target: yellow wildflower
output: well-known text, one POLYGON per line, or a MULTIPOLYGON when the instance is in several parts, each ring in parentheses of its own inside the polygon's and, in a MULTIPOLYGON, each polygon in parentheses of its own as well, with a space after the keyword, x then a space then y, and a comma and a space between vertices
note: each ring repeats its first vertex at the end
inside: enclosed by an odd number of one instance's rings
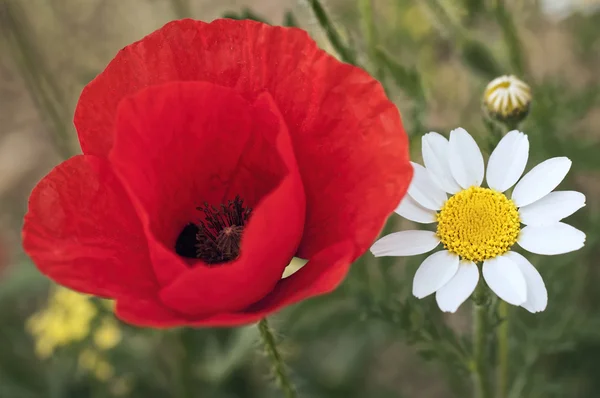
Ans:
POLYGON ((107 350, 115 347, 121 340, 122 336, 116 320, 106 317, 108 318, 103 319, 99 328, 94 332, 93 337, 94 342, 97 348, 101 350, 107 350))

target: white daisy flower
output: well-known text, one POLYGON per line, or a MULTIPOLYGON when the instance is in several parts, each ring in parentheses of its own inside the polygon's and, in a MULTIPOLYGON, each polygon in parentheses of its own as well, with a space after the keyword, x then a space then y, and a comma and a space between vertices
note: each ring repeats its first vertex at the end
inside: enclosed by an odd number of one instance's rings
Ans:
POLYGON ((562 181, 571 167, 571 161, 565 157, 551 158, 537 165, 517 182, 525 170, 529 151, 528 137, 515 129, 504 136, 489 158, 486 181, 489 188, 481 187, 484 177, 484 159, 476 142, 463 128, 451 131, 449 140, 434 131, 422 137, 422 151, 425 167, 413 162, 414 176, 407 194, 395 212, 414 222, 427 224, 437 222, 437 231, 413 230, 392 233, 375 242, 370 251, 376 256, 406 256, 422 254, 433 250, 442 244, 445 249, 428 256, 417 270, 413 282, 413 294, 419 299, 434 293, 441 311, 454 312, 472 294, 479 280, 478 263, 482 263, 482 271, 485 282, 500 298, 511 304, 521 306, 531 312, 542 312, 547 306, 547 292, 541 276, 527 259, 511 249, 515 244, 530 252, 545 255, 556 255, 581 249, 586 241, 584 233, 560 221, 585 205, 585 197, 581 192, 567 191, 553 191, 562 181), (510 199, 503 194, 516 183, 510 199))
POLYGON ((487 86, 484 92, 483 103, 490 116, 501 122, 519 122, 527 115, 532 99, 531 88, 525 83, 512 75, 508 75, 499 77, 491 81, 487 86))

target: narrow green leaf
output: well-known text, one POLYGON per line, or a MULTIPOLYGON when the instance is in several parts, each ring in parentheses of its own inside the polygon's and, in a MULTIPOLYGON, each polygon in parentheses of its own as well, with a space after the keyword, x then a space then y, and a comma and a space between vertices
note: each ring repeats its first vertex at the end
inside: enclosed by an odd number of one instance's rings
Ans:
POLYGON ((357 65, 356 57, 351 48, 344 44, 342 39, 319 0, 307 0, 307 1, 313 12, 319 24, 324 30, 331 44, 344 62, 354 65, 357 65))
POLYGON ((270 24, 266 19, 258 15, 248 8, 245 8, 239 13, 233 11, 229 11, 222 14, 222 17, 237 20, 252 20, 265 23, 270 24))
POLYGON ((463 0, 464 6, 466 8, 468 17, 472 22, 474 19, 485 11, 485 2, 480 0, 463 0))
POLYGON ((485 45, 479 41, 471 38, 469 32, 455 20, 438 0, 427 0, 422 3, 431 11, 431 13, 441 26, 441 30, 445 32, 457 45, 457 50, 464 63, 477 73, 490 80, 501 75, 502 70, 491 51, 485 45))
POLYGON ((425 92, 423 87, 421 75, 416 68, 409 68, 404 66, 395 60, 384 50, 377 47, 376 52, 377 57, 384 66, 386 67, 397 86, 404 91, 406 95, 414 100, 415 102, 423 104, 425 101, 425 92))
POLYGON ((252 20, 265 23, 270 24, 266 19, 252 11, 250 8, 244 8, 242 11, 241 15, 241 19, 245 19, 252 20))
POLYGON ((291 27, 298 27, 299 25, 297 20, 295 16, 292 11, 288 11, 285 13, 284 22, 284 26, 291 27))
POLYGON ((462 42, 460 50, 463 61, 466 65, 470 67, 473 71, 490 80, 501 75, 502 71, 491 51, 482 43, 473 39, 466 39, 462 42))
POLYGON ((523 47, 518 34, 512 15, 506 8, 503 0, 496 0, 496 4, 494 9, 494 13, 497 21, 502 30, 504 38, 509 53, 510 63, 516 74, 523 75, 526 71, 526 62, 523 55, 523 47))
POLYGON ((239 14, 233 11, 228 11, 222 14, 223 19, 224 18, 239 20, 243 19, 239 14))
POLYGON ((377 54, 377 47, 379 44, 379 38, 377 29, 374 18, 373 7, 372 0, 358 0, 358 4, 362 22, 362 30, 370 59, 373 64, 373 75, 384 85, 385 70, 381 65, 380 59, 377 54))

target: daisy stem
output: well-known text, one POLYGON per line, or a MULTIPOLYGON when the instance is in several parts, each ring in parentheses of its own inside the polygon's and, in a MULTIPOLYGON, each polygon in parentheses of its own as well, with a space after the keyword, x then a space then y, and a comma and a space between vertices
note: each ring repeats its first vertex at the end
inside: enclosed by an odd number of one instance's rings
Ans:
POLYGON ((258 327, 267 355, 271 361, 272 369, 276 382, 284 394, 286 398, 297 398, 297 393, 295 388, 289 377, 285 364, 279 351, 277 345, 277 343, 272 330, 269 326, 266 317, 259 322, 258 327))
POLYGON ((474 398, 490 398, 490 386, 487 365, 489 362, 487 345, 488 321, 488 308, 487 304, 485 283, 480 280, 475 292, 473 308, 473 356, 472 369, 474 398))
POLYGON ((498 356, 497 382, 498 392, 498 398, 505 398, 507 394, 508 383, 509 357, 509 308, 507 303, 503 301, 500 301, 498 309, 498 315, 502 321, 498 328, 497 342, 498 356))

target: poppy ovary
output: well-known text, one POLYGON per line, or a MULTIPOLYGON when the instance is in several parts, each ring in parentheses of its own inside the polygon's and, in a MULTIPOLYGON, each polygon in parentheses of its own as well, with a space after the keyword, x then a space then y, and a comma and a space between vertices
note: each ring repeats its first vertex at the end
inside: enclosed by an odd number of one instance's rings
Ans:
POLYGON ((250 217, 252 209, 244 207, 243 202, 239 196, 237 196, 226 204, 221 204, 220 208, 210 206, 206 203, 197 209, 204 212, 204 220, 197 225, 198 231, 196 234, 195 256, 208 264, 218 264, 232 261, 239 257, 240 251, 241 240, 244 228, 250 217))

